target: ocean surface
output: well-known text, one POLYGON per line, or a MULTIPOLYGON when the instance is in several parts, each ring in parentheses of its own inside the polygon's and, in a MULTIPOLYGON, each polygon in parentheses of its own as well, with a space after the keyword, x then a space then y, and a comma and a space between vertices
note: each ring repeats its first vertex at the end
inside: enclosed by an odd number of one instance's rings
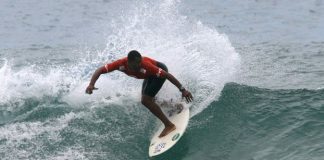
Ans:
MULTIPOLYGON (((10 0, 0 0, 0 160, 29 159, 34 160, 147 160, 151 159, 174 160, 324 160, 324 4, 324 0, 226 0, 82 0, 62 0, 50 1, 30 0, 26 1, 10 0), (158 157, 148 158, 149 141, 160 122, 140 102, 142 80, 131 78, 118 71, 101 76, 96 85, 99 89, 91 95, 86 95, 85 90, 95 69, 114 60, 126 56, 128 51, 135 49, 143 54, 165 63, 171 72, 194 96, 189 125, 185 134, 172 149, 158 157)), ((181 100, 181 94, 170 82, 166 82, 156 98, 163 100, 181 100)))

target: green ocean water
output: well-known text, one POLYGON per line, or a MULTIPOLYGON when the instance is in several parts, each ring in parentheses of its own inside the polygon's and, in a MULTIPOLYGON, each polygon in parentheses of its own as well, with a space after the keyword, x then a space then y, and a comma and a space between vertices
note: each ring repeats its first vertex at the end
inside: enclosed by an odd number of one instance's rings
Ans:
MULTIPOLYGON (((291 159, 321 159, 323 152, 323 133, 323 99, 324 91, 300 89, 294 90, 273 90, 241 85, 234 83, 227 83, 224 88, 219 99, 213 102, 201 113, 190 119, 190 124, 185 134, 175 147, 162 155, 151 159, 254 159, 280 159, 284 158, 291 159)), ((15 117, 11 116, 11 121, 1 125, 1 157, 8 159, 50 159, 54 157, 58 159, 148 159, 149 138, 153 132, 156 119, 142 106, 137 102, 133 102, 126 106, 96 104, 95 108, 84 107, 76 109, 65 103, 57 101, 52 101, 53 97, 48 97, 41 100, 26 100, 24 115, 20 114, 15 117)))
MULTIPOLYGON (((151 159, 172 160, 321 160, 324 155, 323 131, 324 117, 323 63, 324 58, 323 17, 324 6, 322 0, 302 1, 229 1, 195 0, 191 1, 167 0, 150 1, 146 0, 113 0, 79 1, 73 0, 43 1, 31 0, 27 2, 5 0, 0 2, 0 15, 5 23, 0 23, 0 159, 8 160, 25 159, 72 160, 147 160, 151 159), (91 95, 86 95, 85 90, 93 72, 100 66, 124 56, 132 49, 137 49, 144 55, 165 63, 171 72, 194 96, 194 101, 190 109, 191 116, 188 128, 178 143, 166 153, 153 158, 148 158, 148 149, 151 137, 160 123, 140 102, 142 81, 127 76, 119 72, 102 75, 96 84, 99 89, 91 95)), ((156 98, 163 100, 181 100, 179 90, 167 81, 156 98)))

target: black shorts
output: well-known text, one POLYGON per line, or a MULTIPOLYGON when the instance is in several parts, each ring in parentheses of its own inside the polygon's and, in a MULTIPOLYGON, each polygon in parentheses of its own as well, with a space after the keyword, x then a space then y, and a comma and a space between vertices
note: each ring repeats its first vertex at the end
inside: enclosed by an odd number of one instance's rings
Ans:
MULTIPOLYGON (((155 97, 155 96, 161 88, 163 85, 166 79, 167 78, 160 78, 153 76, 151 76, 143 81, 142 88, 142 95, 150 96, 151 97, 155 97)), ((168 69, 165 64, 161 63, 162 62, 157 62, 157 67, 161 68, 162 69, 167 72, 168 72, 168 69)))

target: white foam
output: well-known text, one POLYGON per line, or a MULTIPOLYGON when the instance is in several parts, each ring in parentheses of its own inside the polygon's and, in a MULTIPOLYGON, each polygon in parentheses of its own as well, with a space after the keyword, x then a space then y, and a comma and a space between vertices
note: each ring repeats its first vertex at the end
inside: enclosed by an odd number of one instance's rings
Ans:
MULTIPOLYGON (((139 50, 144 56, 148 56, 165 63, 168 67, 170 72, 187 88, 194 94, 195 101, 192 110, 192 117, 200 112, 218 97, 225 83, 232 81, 240 64, 240 57, 233 47, 225 34, 219 34, 216 29, 210 28, 199 22, 192 21, 178 13, 178 1, 172 0, 166 0, 159 3, 147 1, 143 2, 136 2, 127 15, 118 21, 114 21, 112 28, 116 34, 108 37, 108 41, 107 48, 99 55, 106 55, 108 62, 118 58, 126 56, 128 51, 134 49, 139 50)), ((180 94, 176 88, 171 84, 168 81, 158 96, 165 98, 180 99, 180 94)), ((118 90, 125 90, 125 87, 139 89, 138 84, 133 81, 139 81, 125 76, 120 76, 117 80, 125 85, 118 90)), ((138 90, 137 94, 141 94, 138 90)))
POLYGON ((61 130, 68 126, 68 124, 71 120, 76 118, 76 114, 72 112, 69 113, 55 120, 50 120, 43 122, 35 121, 37 122, 23 122, 8 124, 1 127, 0 128, 0 139, 4 139, 8 141, 16 141, 29 140, 34 138, 39 135, 43 134, 45 132, 52 133, 56 133, 61 130))
POLYGON ((54 157, 50 157, 47 159, 54 160, 78 160, 87 159, 85 155, 84 154, 84 153, 83 149, 77 148, 68 148, 63 152, 57 153, 54 157))
POLYGON ((3 103, 9 100, 20 97, 28 98, 29 97, 39 97, 45 94, 51 94, 56 91, 52 84, 59 85, 60 78, 62 78, 60 71, 56 71, 52 70, 45 74, 41 74, 37 69, 35 65, 25 67, 20 70, 12 71, 10 64, 5 63, 5 64, 1 69, 1 82, 3 82, 1 87, 2 91, 0 92, 1 102, 3 103))
POLYGON ((8 62, 5 58, 4 60, 4 63, 1 68, 0 71, 0 105, 1 103, 1 102, 9 100, 8 99, 8 94, 6 94, 8 87, 7 88, 8 82, 8 78, 9 78, 8 76, 10 72, 10 68, 8 68, 8 62))
POLYGON ((76 114, 71 112, 54 120, 48 120, 44 122, 38 122, 40 121, 32 122, 23 122, 8 124, 0 127, 0 138, 5 144, 0 146, 1 153, 6 153, 6 158, 11 159, 25 159, 31 156, 41 156, 43 155, 34 154, 42 150, 42 146, 44 142, 38 139, 39 136, 45 134, 48 140, 52 142, 56 142, 62 140, 59 134, 61 130, 67 127, 70 121, 78 117, 82 116, 82 113, 76 114))
POLYGON ((18 69, 14 69, 6 59, 4 64, 0 70, 0 105, 5 106, 0 110, 9 111, 13 111, 19 108, 24 104, 25 100, 30 98, 34 100, 39 100, 47 96, 53 97, 57 97, 61 94, 68 93, 73 87, 78 86, 81 81, 81 71, 78 71, 78 75, 74 75, 70 72, 75 71, 68 66, 64 66, 54 67, 50 65, 39 66, 35 65, 31 65, 23 67, 18 69))

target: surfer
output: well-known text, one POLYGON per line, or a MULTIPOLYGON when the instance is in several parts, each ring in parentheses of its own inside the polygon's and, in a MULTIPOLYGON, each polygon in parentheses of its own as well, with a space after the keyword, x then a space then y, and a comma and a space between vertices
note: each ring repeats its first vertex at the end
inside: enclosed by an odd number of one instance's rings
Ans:
POLYGON ((163 113, 160 107, 155 103, 154 98, 155 96, 161 88, 167 78, 171 82, 179 89, 182 94, 182 97, 186 98, 186 102, 192 102, 193 98, 192 94, 181 85, 181 84, 172 74, 168 73, 168 70, 165 64, 162 63, 148 57, 142 57, 140 53, 135 50, 133 50, 128 53, 128 56, 115 61, 98 68, 94 73, 91 79, 90 83, 86 89, 86 94, 92 94, 93 90, 96 90, 95 84, 100 75, 106 73, 116 70, 118 70, 132 77, 139 79, 144 79, 142 86, 142 92, 141 103, 145 106, 157 117, 162 121, 165 127, 159 136, 162 137, 166 135, 176 129, 176 127, 163 113))

